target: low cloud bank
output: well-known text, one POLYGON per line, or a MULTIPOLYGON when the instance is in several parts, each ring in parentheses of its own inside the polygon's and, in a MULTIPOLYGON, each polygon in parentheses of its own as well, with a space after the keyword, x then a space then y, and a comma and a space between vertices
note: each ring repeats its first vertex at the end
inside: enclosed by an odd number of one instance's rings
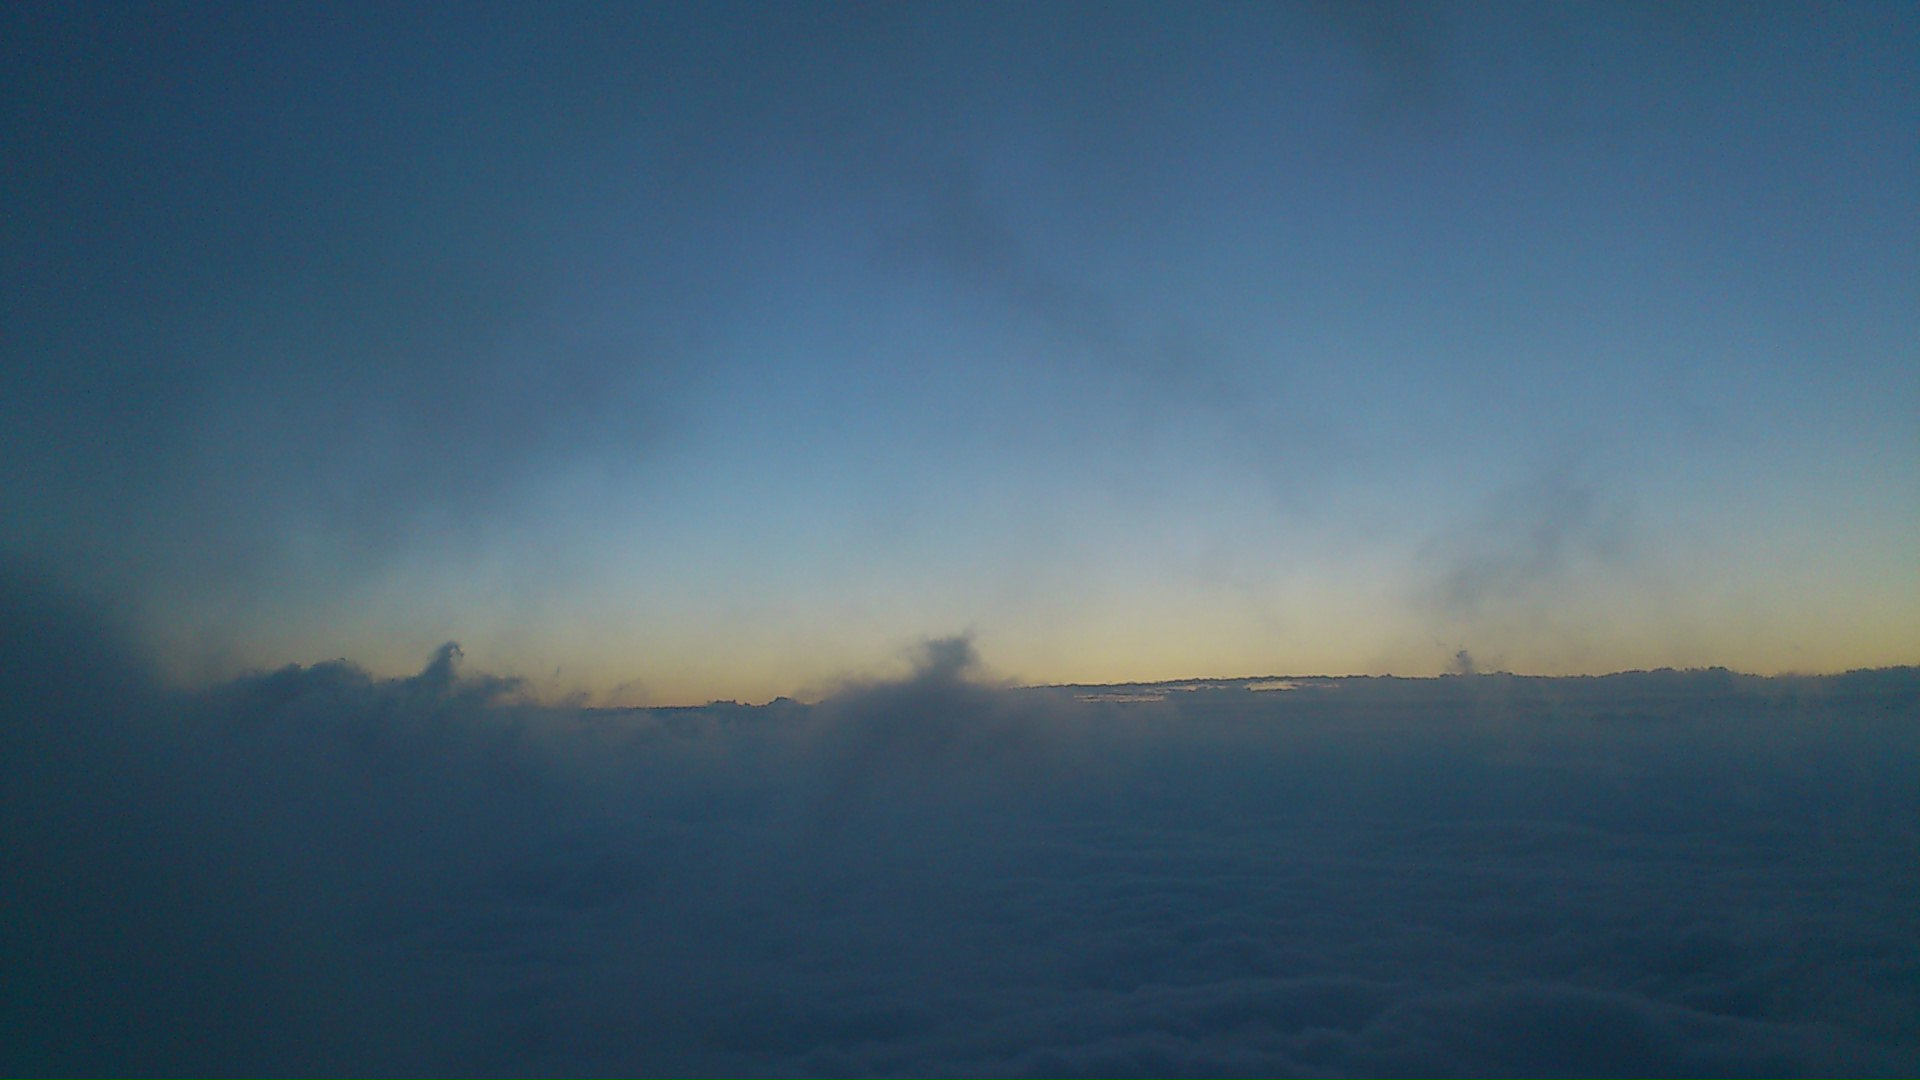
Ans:
POLYGON ((8 1073, 731 1073, 757 1075, 1903 1074, 1920 1063, 1920 675, 1909 669, 1794 680, 1679 671, 1600 678, 1293 679, 1283 691, 1220 681, 1110 695, 986 682, 966 640, 934 641, 909 677, 848 687, 821 703, 617 711, 532 705, 508 682, 461 671, 451 646, 412 679, 379 680, 344 662, 285 668, 189 695, 161 688, 96 616, 11 581, 0 636, 5 768, 2 1065, 8 1073))

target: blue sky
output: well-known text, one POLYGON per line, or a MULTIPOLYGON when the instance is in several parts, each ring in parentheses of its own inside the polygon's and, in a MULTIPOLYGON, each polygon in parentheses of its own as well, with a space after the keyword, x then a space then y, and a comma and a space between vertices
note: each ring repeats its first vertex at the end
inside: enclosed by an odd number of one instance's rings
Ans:
POLYGON ((926 636, 968 631, 995 668, 1027 682, 1095 681, 1266 672, 1438 672, 1464 647, 1483 665, 1550 674, 1715 664, 1765 672, 1912 663, 1920 647, 1920 21, 1911 5, 700 6, 678 7, 10 6, 5 13, 4 320, 0 551, 110 604, 185 679, 341 656, 400 673, 455 637, 484 668, 604 700, 672 702, 803 693, 893 665, 926 636))

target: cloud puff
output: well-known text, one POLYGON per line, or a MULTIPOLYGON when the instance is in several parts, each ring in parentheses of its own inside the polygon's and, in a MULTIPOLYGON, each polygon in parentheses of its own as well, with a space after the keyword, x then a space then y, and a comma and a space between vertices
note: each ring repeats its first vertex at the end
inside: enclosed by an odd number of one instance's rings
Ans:
POLYGON ((1594 679, 1297 679, 1280 692, 1221 682, 1158 687, 1159 701, 1103 701, 992 684, 965 638, 932 642, 908 677, 851 685, 818 705, 610 711, 534 705, 509 683, 462 671, 450 645, 412 679, 376 679, 344 661, 256 674, 201 693, 173 693, 148 680, 102 619, 14 580, 1 624, 6 779, 3 959, 9 975, 0 1061, 9 1072, 433 1072, 811 1075, 1896 1074, 1920 1065, 1920 949, 1910 913, 1920 841, 1920 677, 1908 669, 1802 681, 1674 671, 1594 679))

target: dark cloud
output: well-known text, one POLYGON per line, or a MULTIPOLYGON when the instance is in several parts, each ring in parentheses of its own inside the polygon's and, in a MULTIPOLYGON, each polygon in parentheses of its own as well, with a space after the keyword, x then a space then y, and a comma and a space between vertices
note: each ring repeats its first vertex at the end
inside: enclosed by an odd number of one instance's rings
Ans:
POLYGON ((1254 692, 1230 681, 1157 688, 1160 701, 1105 702, 984 682, 967 639, 931 641, 908 677, 850 686, 818 705, 603 711, 529 705, 510 683, 462 672, 449 645, 415 678, 376 679, 345 662, 283 668, 189 695, 158 688, 114 638, 108 621, 18 579, 7 582, 5 652, 4 1066, 11 1072, 427 1072, 820 1075, 1729 1075, 1898 1074, 1920 1064, 1920 997, 1914 990, 1920 682, 1908 669, 1802 680, 1668 671, 1602 678, 1295 679, 1290 690, 1254 692))
POLYGON ((975 795, 980 785, 995 786, 1028 771, 1045 770, 1066 739, 1075 733, 1079 719, 1071 700, 1006 694, 1005 688, 985 682, 970 637, 959 636, 926 641, 913 673, 902 680, 845 685, 819 706, 814 726, 825 767, 839 775, 842 791, 873 795, 885 791, 914 801, 956 784, 975 795))

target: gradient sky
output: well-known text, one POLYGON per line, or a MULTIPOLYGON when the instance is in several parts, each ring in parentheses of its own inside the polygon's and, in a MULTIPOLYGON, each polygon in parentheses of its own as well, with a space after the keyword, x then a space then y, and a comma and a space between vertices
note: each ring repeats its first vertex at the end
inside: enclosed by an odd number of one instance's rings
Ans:
POLYGON ((1023 681, 1103 681, 1272 672, 1438 672, 1463 647, 1483 666, 1552 674, 1670 665, 1813 671, 1920 661, 1920 9, 1911 4, 474 6, 13 4, 0 8, 0 554, 110 603, 181 678, 348 656, 379 672, 413 671, 450 637, 481 667, 596 700, 665 703, 803 693, 894 664, 925 636, 970 631, 989 665, 1023 681))

